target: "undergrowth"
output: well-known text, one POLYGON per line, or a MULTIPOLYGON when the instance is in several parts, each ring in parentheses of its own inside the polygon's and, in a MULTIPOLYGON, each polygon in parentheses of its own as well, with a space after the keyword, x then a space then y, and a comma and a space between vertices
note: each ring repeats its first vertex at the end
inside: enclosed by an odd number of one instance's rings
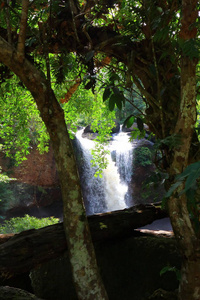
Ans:
POLYGON ((43 218, 39 219, 35 217, 27 215, 23 216, 25 217, 18 217, 12 218, 9 220, 4 221, 4 223, 0 225, 0 234, 14 233, 18 233, 25 230, 34 229, 38 229, 46 226, 55 224, 59 222, 59 219, 57 218, 51 217, 43 218))

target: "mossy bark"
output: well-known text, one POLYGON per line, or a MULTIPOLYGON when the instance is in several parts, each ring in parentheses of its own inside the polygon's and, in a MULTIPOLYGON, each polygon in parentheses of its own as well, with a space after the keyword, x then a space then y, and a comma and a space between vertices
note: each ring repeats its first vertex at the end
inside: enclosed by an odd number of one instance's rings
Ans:
POLYGON ((8 66, 22 81, 31 93, 36 103, 50 136, 55 157, 57 167, 61 184, 64 212, 64 227, 69 250, 72 271, 77 293, 79 299, 97 299, 102 300, 108 298, 100 276, 97 265, 95 255, 85 211, 83 204, 79 178, 72 146, 69 137, 64 117, 64 113, 59 104, 53 92, 49 87, 49 84, 42 73, 35 68, 32 64, 25 59, 21 62, 18 61, 17 52, 4 40, 0 37, 0 58, 1 62, 8 66))
MULTIPOLYGON (((179 187, 168 201, 169 213, 172 225, 183 259, 178 299, 181 300, 195 300, 200 299, 200 241, 192 223, 188 209, 188 200, 184 192, 183 194, 184 184, 179 186, 179 187)), ((184 170, 190 162, 190 152, 196 119, 196 69, 197 59, 183 52, 181 58, 181 100, 179 108, 179 112, 174 133, 180 135, 181 139, 180 145, 176 147, 170 167, 169 172, 172 177, 173 178, 184 170)), ((198 15, 196 7, 198 5, 196 0, 191 1, 187 0, 182 0, 182 25, 180 33, 180 38, 183 43, 187 43, 197 36, 196 35, 197 31, 194 25, 198 15)))

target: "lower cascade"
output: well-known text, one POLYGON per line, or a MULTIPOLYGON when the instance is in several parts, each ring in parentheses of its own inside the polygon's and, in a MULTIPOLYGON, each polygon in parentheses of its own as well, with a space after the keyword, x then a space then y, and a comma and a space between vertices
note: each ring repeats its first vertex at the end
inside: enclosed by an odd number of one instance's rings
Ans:
POLYGON ((107 147, 110 152, 108 156, 108 163, 107 168, 103 170, 102 178, 98 177, 94 177, 95 169, 91 164, 92 154, 91 156, 91 151, 95 146, 95 141, 94 141, 82 136, 84 128, 76 133, 76 137, 78 144, 79 152, 81 152, 81 162, 79 168, 84 201, 87 215, 89 215, 123 209, 128 207, 130 193, 129 188, 129 184, 131 180, 133 169, 133 152, 136 142, 130 142, 128 134, 121 131, 118 133, 112 135, 112 139, 107 147))

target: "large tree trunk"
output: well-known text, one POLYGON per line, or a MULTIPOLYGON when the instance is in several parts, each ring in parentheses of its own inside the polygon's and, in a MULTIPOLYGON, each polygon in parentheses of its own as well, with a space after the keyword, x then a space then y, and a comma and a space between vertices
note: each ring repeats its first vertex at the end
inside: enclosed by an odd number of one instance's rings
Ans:
MULTIPOLYGON (((135 83, 147 100, 148 104, 146 120, 150 128, 156 135, 161 140, 167 137, 179 135, 181 138, 181 145, 175 145, 173 149, 163 143, 160 149, 163 155, 162 162, 159 166, 169 174, 170 180, 169 185, 173 183, 176 175, 182 173, 185 168, 199 156, 194 157, 190 154, 198 152, 192 142, 195 133, 196 113, 196 66, 197 60, 194 56, 189 57, 190 53, 185 50, 185 45, 193 47, 193 43, 196 37, 197 31, 195 24, 198 17, 197 8, 197 0, 182 0, 182 11, 181 30, 179 36, 179 45, 182 50, 181 56, 181 75, 179 72, 177 64, 171 62, 170 56, 174 52, 170 38, 166 35, 166 39, 157 43, 146 35, 146 39, 143 44, 149 46, 145 48, 146 63, 149 68, 153 61, 155 69, 155 74, 154 79, 148 72, 148 68, 141 68, 139 64, 137 69, 136 66, 137 60, 133 61, 135 65, 132 69, 133 78, 135 83), (161 57, 166 50, 168 46, 168 55, 161 57), (142 81, 143 86, 139 83, 138 78, 142 81)), ((168 209, 172 225, 183 259, 182 273, 179 292, 179 300, 195 300, 200 299, 200 275, 199 271, 200 255, 200 242, 190 218, 190 214, 188 210, 188 201, 186 196, 183 192, 184 184, 182 184, 168 201, 168 209)), ((153 33, 151 26, 151 15, 146 22, 149 32, 153 33)))
MULTIPOLYGON (((179 290, 179 300, 195 300, 200 299, 200 243, 191 221, 188 209, 188 200, 185 194, 181 193, 185 187, 183 183, 175 192, 169 200, 168 205, 170 218, 183 260, 180 285, 179 290)), ((181 144, 175 149, 173 159, 170 168, 170 174, 173 179, 175 175, 181 173, 186 168, 189 163, 189 157, 196 118, 196 67, 197 59, 193 57, 188 57, 186 53, 182 53, 181 62, 181 100, 179 113, 175 129, 175 133, 181 135, 181 144)), ((196 37, 197 29, 193 26, 198 16, 197 9, 197 1, 183 0, 182 3, 182 27, 180 33, 180 38, 183 43, 188 43, 196 37)))
POLYGON ((181 279, 179 287, 179 298, 177 299, 184 300, 199 300, 200 298, 200 259, 199 255, 191 258, 186 258, 182 260, 181 277, 181 279))
POLYGON ((59 104, 53 92, 49 87, 49 83, 45 78, 30 62, 25 59, 19 62, 16 50, 9 45, 6 41, 0 38, 0 61, 9 67, 22 81, 33 96, 37 105, 50 136, 53 148, 62 190, 64 225, 69 252, 70 260, 72 268, 73 277, 77 293, 79 299, 97 299, 102 300, 107 298, 106 292, 99 274, 88 224, 83 204, 79 178, 72 146, 69 137, 64 117, 64 113, 59 104))

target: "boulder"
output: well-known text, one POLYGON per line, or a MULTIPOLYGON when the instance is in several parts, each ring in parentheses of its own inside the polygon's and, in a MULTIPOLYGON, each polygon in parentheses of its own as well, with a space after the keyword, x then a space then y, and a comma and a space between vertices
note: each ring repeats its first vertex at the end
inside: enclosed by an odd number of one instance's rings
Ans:
POLYGON ((28 300, 26 299, 33 300, 42 300, 42 299, 24 290, 12 287, 6 286, 1 286, 0 289, 0 300, 9 300, 13 299, 20 300, 28 300))
MULTIPOLYGON (((174 272, 167 272, 161 276, 160 272, 165 266, 170 265, 180 268, 180 258, 177 252, 175 238, 169 237, 144 235, 138 234, 138 236, 135 235, 108 240, 101 243, 95 243, 95 248, 98 266, 110 300, 131 300, 129 299, 146 300, 156 290, 160 288, 172 292, 178 288, 178 281, 174 272)), ((53 300, 57 299, 62 300, 68 299, 73 300, 77 300, 73 284, 69 260, 67 252, 64 255, 52 260, 37 267, 31 271, 30 275, 32 286, 36 295, 47 300, 53 300)), ((163 298, 155 298, 160 300, 163 298)), ((167 298, 171 300, 175 298, 167 298)))

